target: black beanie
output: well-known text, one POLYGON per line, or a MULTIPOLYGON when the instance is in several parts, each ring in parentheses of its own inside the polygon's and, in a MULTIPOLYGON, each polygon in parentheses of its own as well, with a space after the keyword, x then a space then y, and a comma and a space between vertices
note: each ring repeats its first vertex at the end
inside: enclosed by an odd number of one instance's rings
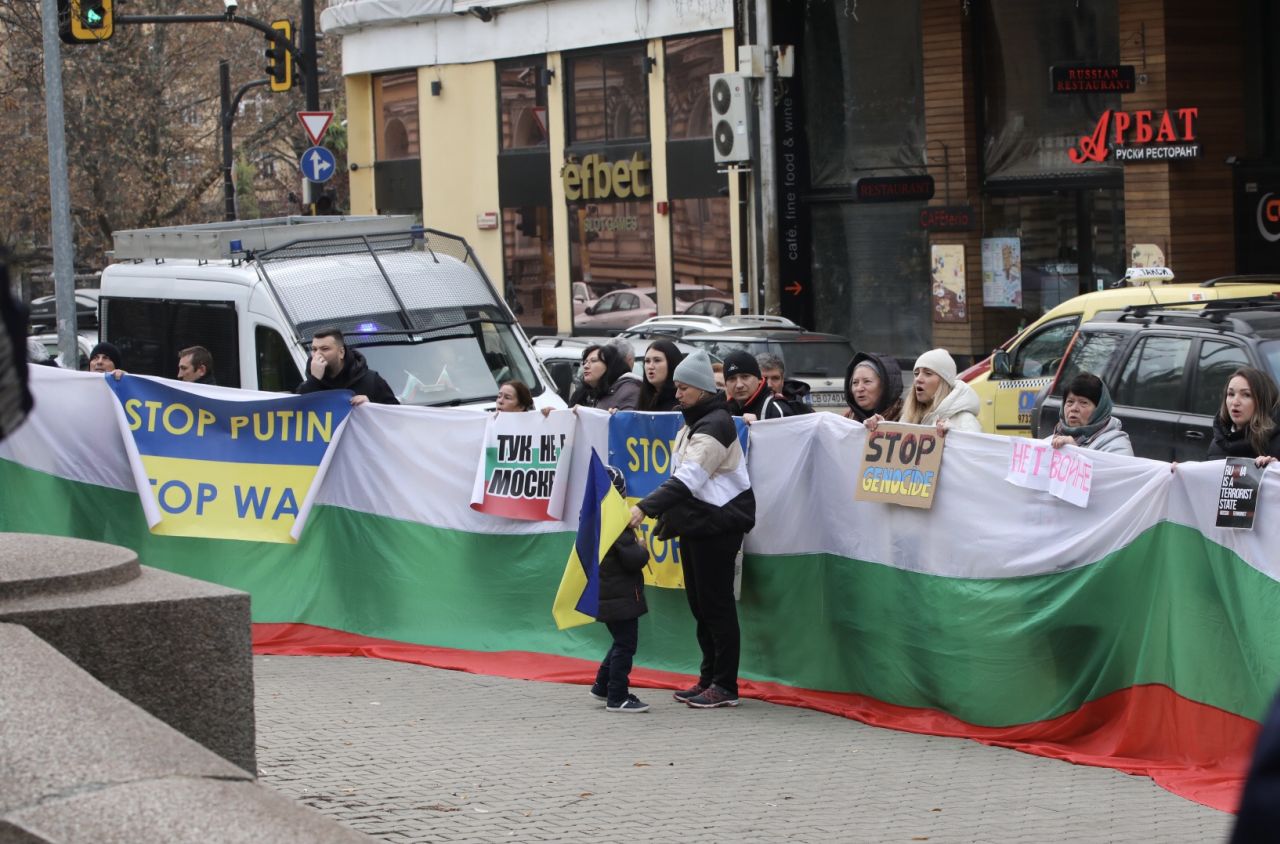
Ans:
POLYGON ((762 377, 759 365, 755 357, 745 350, 735 350, 728 353, 723 360, 723 374, 726 380, 732 376, 740 374, 749 374, 758 378, 762 377))
POLYGON ((107 356, 118 370, 122 368, 122 358, 120 352, 117 347, 110 343, 106 342, 100 342, 90 351, 89 358, 90 361, 100 354, 107 356))

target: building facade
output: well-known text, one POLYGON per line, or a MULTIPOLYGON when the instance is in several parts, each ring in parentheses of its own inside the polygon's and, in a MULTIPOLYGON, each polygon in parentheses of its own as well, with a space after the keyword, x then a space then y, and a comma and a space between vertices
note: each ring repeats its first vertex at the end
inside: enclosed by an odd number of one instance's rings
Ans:
POLYGON ((1242 272, 1280 272, 1280 10, 1266 0, 1233 0, 1216 6, 1181 0, 771 0, 768 9, 704 0, 494 2, 485 6, 444 0, 347 0, 325 10, 323 28, 342 37, 349 116, 352 211, 419 211, 428 224, 467 235, 526 327, 564 330, 623 327, 656 312, 747 307, 763 299, 806 326, 849 336, 858 347, 905 357, 941 344, 962 358, 982 356, 1032 318, 1079 292, 1120 283, 1128 266, 1164 264, 1185 282, 1242 272), (746 171, 713 163, 707 76, 738 67, 738 46, 758 41, 758 11, 770 22, 772 42, 785 46, 773 92, 773 145, 762 150, 777 189, 760 224, 746 171), (759 231, 776 245, 777 267, 752 260, 759 231))

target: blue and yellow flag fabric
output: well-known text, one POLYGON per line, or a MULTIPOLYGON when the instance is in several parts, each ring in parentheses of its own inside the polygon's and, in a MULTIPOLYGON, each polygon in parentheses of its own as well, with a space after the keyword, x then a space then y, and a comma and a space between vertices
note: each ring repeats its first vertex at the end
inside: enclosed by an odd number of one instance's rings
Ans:
POLYGON ((291 531, 316 476, 318 468, 350 410, 350 391, 328 391, 276 398, 214 399, 213 394, 236 395, 233 391, 213 388, 169 386, 161 381, 128 375, 118 380, 106 375, 106 381, 119 402, 119 417, 149 527, 156 534, 293 543, 291 531))
POLYGON ((561 630, 595 621, 599 603, 599 569, 601 561, 609 549, 627 527, 630 515, 627 504, 611 483, 604 465, 593 448, 584 494, 577 535, 553 604, 553 614, 557 627, 561 630))

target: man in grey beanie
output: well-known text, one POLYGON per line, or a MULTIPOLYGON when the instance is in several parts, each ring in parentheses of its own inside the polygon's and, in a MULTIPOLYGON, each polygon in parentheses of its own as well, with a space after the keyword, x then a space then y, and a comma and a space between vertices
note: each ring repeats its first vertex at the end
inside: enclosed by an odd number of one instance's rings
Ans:
POLYGON ((679 551, 687 598, 696 623, 697 640, 703 653, 698 682, 691 688, 674 693, 675 699, 697 709, 738 706, 737 676, 740 650, 740 634, 733 591, 735 559, 745 533, 754 527, 755 502, 747 472, 746 459, 723 395, 718 392, 709 357, 701 349, 685 358, 676 368, 673 377, 685 424, 678 433, 673 450, 671 477, 631 509, 631 526, 638 526, 646 516, 657 518, 656 534, 661 539, 680 538, 679 551))

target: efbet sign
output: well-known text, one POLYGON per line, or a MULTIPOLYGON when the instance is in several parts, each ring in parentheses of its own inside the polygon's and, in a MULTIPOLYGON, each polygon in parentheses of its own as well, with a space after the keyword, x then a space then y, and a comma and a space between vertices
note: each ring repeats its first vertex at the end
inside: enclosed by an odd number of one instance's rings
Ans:
POLYGON ((1196 138, 1195 123, 1198 118, 1198 108, 1181 108, 1174 111, 1165 110, 1157 120, 1152 110, 1140 110, 1131 112, 1108 110, 1102 114, 1090 135, 1081 137, 1077 145, 1068 151, 1069 160, 1077 164, 1103 161, 1111 154, 1119 162, 1149 162, 1182 160, 1200 158, 1201 147, 1196 138))
POLYGON ((570 160, 563 165, 560 173, 567 199, 571 201, 582 199, 591 200, 642 198, 651 195, 650 172, 650 162, 637 152, 629 159, 611 162, 596 153, 586 155, 580 164, 570 160))

